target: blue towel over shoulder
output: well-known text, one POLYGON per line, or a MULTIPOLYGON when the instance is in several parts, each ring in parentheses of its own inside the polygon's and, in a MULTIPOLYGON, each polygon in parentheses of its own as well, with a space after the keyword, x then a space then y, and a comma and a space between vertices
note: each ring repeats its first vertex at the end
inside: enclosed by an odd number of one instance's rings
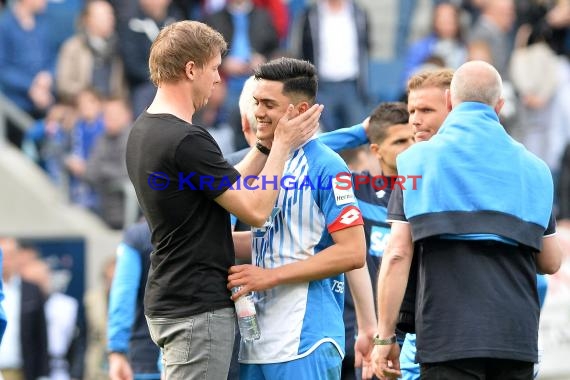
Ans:
POLYGON ((454 108, 436 135, 429 141, 417 143, 399 155, 397 159, 399 175, 421 175, 416 190, 409 187, 403 191, 405 216, 411 224, 414 241, 436 235, 491 234, 506 238, 537 250, 541 249, 543 236, 551 216, 553 200, 553 183, 551 174, 546 164, 507 134, 492 107, 481 103, 465 102, 454 108))

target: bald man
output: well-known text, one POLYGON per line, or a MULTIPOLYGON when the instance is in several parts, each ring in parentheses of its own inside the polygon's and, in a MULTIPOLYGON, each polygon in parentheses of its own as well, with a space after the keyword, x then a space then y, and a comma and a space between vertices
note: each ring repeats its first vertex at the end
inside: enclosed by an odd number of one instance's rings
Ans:
POLYGON ((555 273, 561 265, 561 251, 555 236, 555 224, 552 214, 553 188, 551 175, 547 165, 506 134, 497 116, 503 104, 501 77, 493 67, 481 61, 472 61, 461 66, 455 73, 446 96, 446 103, 450 113, 436 135, 429 140, 414 145, 397 157, 398 174, 422 176, 416 189, 409 188, 393 192, 388 209, 388 221, 392 223, 390 240, 384 254, 378 282, 378 333, 373 358, 376 375, 383 379, 401 375, 399 364, 399 351, 394 332, 415 246, 419 264, 416 308, 417 360, 421 365, 421 379, 533 379, 533 363, 537 361, 537 345, 539 306, 535 273, 555 273))

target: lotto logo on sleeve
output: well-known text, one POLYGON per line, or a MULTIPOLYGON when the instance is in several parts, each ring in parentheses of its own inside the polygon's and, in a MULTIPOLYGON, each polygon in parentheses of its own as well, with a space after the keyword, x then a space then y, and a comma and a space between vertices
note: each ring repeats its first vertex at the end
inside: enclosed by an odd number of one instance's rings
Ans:
POLYGON ((340 220, 340 223, 346 225, 351 225, 352 223, 360 218, 360 212, 355 209, 352 209, 347 212, 343 214, 340 220))
POLYGON ((356 207, 351 205, 343 209, 335 221, 328 226, 328 229, 330 233, 349 227, 364 224, 360 210, 356 207))

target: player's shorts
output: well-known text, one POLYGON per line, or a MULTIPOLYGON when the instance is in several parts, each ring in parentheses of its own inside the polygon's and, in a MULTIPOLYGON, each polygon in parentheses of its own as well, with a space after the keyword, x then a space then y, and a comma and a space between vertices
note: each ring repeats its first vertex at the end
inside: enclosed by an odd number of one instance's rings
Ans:
POLYGON ((317 347, 314 351, 305 357, 286 362, 270 364, 240 364, 240 378, 251 380, 265 380, 288 379, 301 380, 305 379, 318 380, 331 380, 340 379, 341 375, 342 361, 341 355, 336 347, 331 342, 325 342, 317 347))

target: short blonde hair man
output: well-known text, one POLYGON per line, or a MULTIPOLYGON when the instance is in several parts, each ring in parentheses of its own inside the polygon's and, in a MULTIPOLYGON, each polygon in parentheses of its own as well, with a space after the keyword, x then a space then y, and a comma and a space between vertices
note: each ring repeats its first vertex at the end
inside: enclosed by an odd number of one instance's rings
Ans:
POLYGON ((188 61, 193 61, 197 67, 204 67, 206 63, 218 54, 223 55, 227 48, 227 44, 221 34, 213 29, 202 23, 195 21, 182 21, 168 25, 164 28, 152 44, 149 60, 149 65, 151 80, 157 87, 166 82, 175 82, 181 79, 184 74, 184 69, 188 61))

